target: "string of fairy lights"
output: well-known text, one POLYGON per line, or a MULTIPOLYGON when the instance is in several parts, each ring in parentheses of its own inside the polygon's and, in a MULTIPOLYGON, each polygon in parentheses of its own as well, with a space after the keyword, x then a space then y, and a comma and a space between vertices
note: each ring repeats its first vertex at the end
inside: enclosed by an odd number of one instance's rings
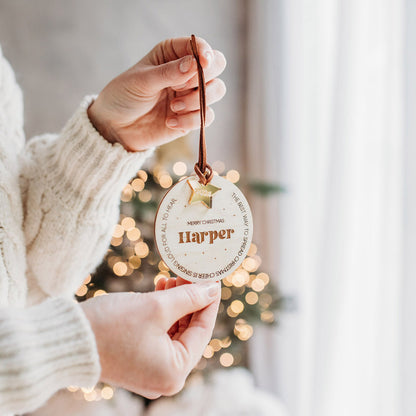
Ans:
MULTIPOLYGON (((156 208, 165 191, 175 183, 187 177, 188 167, 184 161, 178 161, 172 166, 171 173, 160 165, 155 165, 151 171, 139 170, 136 176, 123 190, 121 197, 122 204, 120 220, 114 229, 110 247, 103 264, 107 272, 99 272, 88 276, 76 293, 78 299, 82 300, 92 297, 105 295, 109 292, 127 290, 142 291, 151 290, 160 278, 172 276, 171 271, 158 255, 154 245, 153 234, 153 221, 156 208), (152 207, 147 215, 142 213, 144 207, 152 207), (101 283, 97 284, 103 276, 106 277, 101 283), (135 205, 140 208, 133 209, 135 205)), ((200 371, 218 367, 230 367, 240 365, 247 365, 246 348, 244 344, 253 336, 256 323, 273 324, 276 320, 275 314, 280 305, 281 297, 272 284, 268 274, 259 270, 262 262, 256 244, 252 243, 242 265, 234 272, 222 280, 221 301, 213 337, 207 346, 196 369, 200 371)), ((81 389, 72 386, 67 389, 73 393, 75 398, 89 401, 110 400, 114 393, 114 388, 101 383, 92 389, 81 389)), ((233 183, 239 182, 240 174, 236 169, 225 171, 225 163, 218 161, 211 164, 215 174, 221 175, 233 183)))

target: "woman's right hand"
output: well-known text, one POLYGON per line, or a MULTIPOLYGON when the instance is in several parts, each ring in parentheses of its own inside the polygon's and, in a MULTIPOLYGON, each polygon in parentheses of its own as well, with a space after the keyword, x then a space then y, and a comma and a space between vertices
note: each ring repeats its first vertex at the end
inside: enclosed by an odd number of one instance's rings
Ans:
POLYGON ((102 371, 100 380, 126 389, 154 400, 162 395, 173 395, 181 390, 188 375, 198 362, 211 337, 220 300, 220 283, 194 284, 185 284, 180 278, 160 281, 157 286, 158 291, 151 293, 115 293, 90 299, 82 303, 81 306, 90 322, 95 335, 102 371))
MULTIPOLYGON (((168 39, 156 45, 148 54, 132 67, 115 78, 104 88, 88 110, 88 115, 92 123, 105 139, 111 143, 119 142, 130 152, 140 151, 169 142, 193 130, 200 128, 199 101, 199 92, 195 89, 198 85, 197 65, 193 54, 189 37, 168 39)), ((213 49, 204 39, 196 38, 200 61, 205 73, 207 104, 210 105, 223 97, 226 91, 225 83, 217 78, 223 71, 226 65, 225 57, 221 52, 213 49)), ((214 111, 208 106, 206 117, 207 127, 214 119, 214 111)))

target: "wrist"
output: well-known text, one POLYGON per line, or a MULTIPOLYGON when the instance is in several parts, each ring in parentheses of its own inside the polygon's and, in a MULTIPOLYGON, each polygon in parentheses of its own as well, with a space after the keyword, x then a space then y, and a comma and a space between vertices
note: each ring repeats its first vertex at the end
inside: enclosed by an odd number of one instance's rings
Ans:
POLYGON ((105 352, 102 347, 105 345, 105 341, 103 344, 102 336, 103 332, 101 328, 99 316, 97 320, 97 312, 93 305, 91 301, 86 301, 80 303, 81 308, 89 322, 91 328, 94 335, 95 340, 101 368, 100 380, 105 382, 106 374, 106 367, 105 352))
POLYGON ((117 135, 112 127, 110 122, 104 120, 106 119, 102 115, 102 113, 99 108, 99 102, 97 101, 99 98, 95 99, 90 105, 87 110, 87 114, 90 121, 93 126, 97 131, 104 139, 110 143, 120 143, 117 135))

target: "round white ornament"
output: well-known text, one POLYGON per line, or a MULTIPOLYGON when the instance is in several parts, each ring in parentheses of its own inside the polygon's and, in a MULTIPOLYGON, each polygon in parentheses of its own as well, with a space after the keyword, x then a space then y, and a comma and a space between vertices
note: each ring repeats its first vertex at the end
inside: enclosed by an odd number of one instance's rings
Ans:
POLYGON ((198 180, 198 176, 191 176, 180 181, 167 192, 159 206, 155 222, 155 239, 157 248, 164 262, 177 275, 189 281, 195 282, 222 279, 237 269, 247 255, 251 242, 253 230, 252 215, 247 201, 239 188, 225 178, 215 175, 207 185, 202 185, 198 180))

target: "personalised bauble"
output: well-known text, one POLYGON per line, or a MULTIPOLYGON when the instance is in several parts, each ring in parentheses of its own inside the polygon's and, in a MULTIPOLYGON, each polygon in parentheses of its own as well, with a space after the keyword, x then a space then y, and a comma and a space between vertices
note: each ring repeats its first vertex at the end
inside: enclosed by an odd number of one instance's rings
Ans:
POLYGON ((202 185, 196 176, 191 176, 180 181, 167 192, 160 204, 155 218, 155 239, 158 251, 163 260, 173 273, 189 281, 195 282, 221 279, 232 273, 242 263, 248 252, 251 242, 253 230, 252 215, 247 201, 239 188, 229 181, 215 174, 207 185, 202 185))

